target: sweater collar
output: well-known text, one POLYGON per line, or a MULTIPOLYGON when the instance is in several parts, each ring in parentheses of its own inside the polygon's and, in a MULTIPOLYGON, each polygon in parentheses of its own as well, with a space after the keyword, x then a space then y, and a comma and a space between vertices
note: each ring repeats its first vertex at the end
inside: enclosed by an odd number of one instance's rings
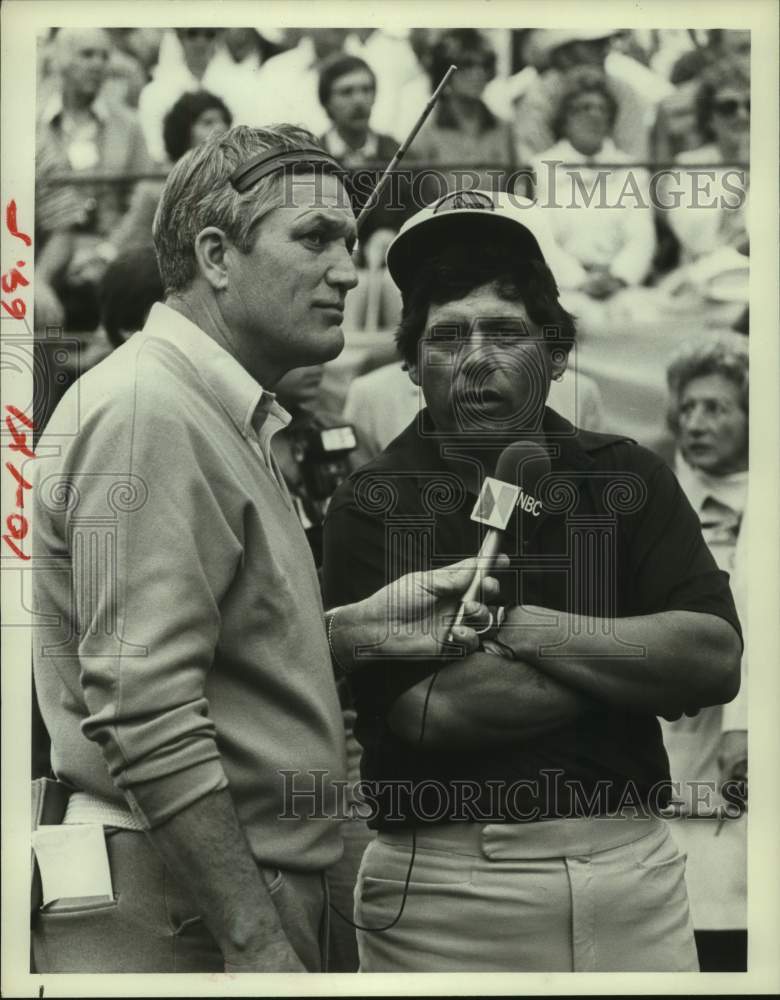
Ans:
POLYGON ((152 307, 142 335, 166 342, 183 354, 218 400, 230 418, 244 437, 256 435, 262 443, 282 427, 289 424, 291 417, 278 403, 274 394, 264 389, 246 370, 237 359, 195 324, 177 311, 162 303, 157 303, 152 307))

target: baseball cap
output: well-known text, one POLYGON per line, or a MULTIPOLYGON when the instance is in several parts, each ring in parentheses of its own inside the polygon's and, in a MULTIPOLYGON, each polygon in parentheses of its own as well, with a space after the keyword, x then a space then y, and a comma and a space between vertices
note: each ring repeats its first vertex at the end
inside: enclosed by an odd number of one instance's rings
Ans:
POLYGON ((512 193, 474 189, 464 189, 449 192, 412 216, 402 226, 387 250, 387 268, 394 282, 403 294, 424 261, 442 247, 468 237, 475 238, 484 234, 507 237, 517 242, 518 251, 548 264, 553 254, 552 240, 536 203, 512 193))

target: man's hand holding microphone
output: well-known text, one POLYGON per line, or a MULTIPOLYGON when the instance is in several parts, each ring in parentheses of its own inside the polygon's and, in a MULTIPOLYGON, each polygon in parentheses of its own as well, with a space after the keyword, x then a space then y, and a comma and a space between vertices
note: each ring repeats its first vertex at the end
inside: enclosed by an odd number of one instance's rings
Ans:
MULTIPOLYGON (((460 622, 453 627, 463 596, 475 576, 483 567, 479 557, 472 557, 446 567, 407 574, 362 601, 326 612, 326 624, 331 654, 337 667, 347 674, 366 668, 376 659, 428 659, 439 656, 450 660, 475 651, 479 645, 479 632, 490 622, 490 613, 487 606, 498 599, 499 583, 493 576, 482 576, 480 598, 466 601, 460 622)), ((502 553, 491 565, 496 568, 505 568, 510 562, 502 553)))

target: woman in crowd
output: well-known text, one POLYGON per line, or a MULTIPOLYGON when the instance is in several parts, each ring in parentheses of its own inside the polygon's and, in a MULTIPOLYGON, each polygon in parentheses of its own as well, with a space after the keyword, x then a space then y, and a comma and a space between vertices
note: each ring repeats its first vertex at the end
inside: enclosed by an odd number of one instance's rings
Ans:
POLYGON ((618 105, 602 70, 594 67, 580 67, 568 73, 552 127, 558 141, 534 162, 539 202, 550 209, 547 216, 560 253, 554 270, 560 288, 576 290, 595 300, 607 299, 625 287, 641 285, 649 273, 655 248, 655 231, 649 199, 647 171, 612 165, 630 162, 631 157, 618 148, 612 138, 618 105))
MULTIPOLYGON (((704 708, 693 717, 684 716, 675 722, 661 721, 673 782, 680 782, 681 815, 673 824, 673 833, 688 856, 686 878, 702 971, 737 971, 746 969, 746 817, 718 820, 718 808, 731 802, 732 813, 747 794, 746 651, 742 663, 742 686, 738 697, 728 705, 704 708)), ((730 574, 730 582, 745 636, 747 631, 745 581, 746 538, 745 517, 748 475, 748 340, 731 331, 700 338, 682 345, 669 364, 666 376, 670 392, 669 423, 677 448, 674 467, 680 484, 700 519, 703 535, 719 567, 730 574)))
MULTIPOLYGON (((163 140, 169 164, 173 164, 192 148, 198 145, 215 132, 226 132, 232 124, 232 117, 227 107, 219 97, 205 90, 184 93, 175 103, 164 119, 163 130, 163 140)), ((122 223, 112 234, 110 241, 118 252, 130 245, 151 243, 152 223, 164 182, 163 180, 149 180, 140 182, 136 187, 127 213, 122 223)))
MULTIPOLYGON (((676 162, 682 166, 707 166, 706 180, 696 186, 692 172, 689 181, 681 184, 684 196, 677 206, 669 208, 664 215, 680 244, 681 264, 693 263, 726 246, 742 254, 747 254, 748 242, 746 216, 748 173, 743 170, 749 159, 750 115, 750 78, 744 59, 734 55, 710 65, 702 76, 696 99, 696 111, 699 133, 706 138, 705 144, 677 155, 676 162)), ((663 197, 663 203, 674 206, 674 199, 663 197)))
MULTIPOLYGON (((496 73, 496 54, 483 34, 474 28, 444 30, 433 46, 429 70, 433 89, 438 86, 450 65, 457 64, 458 72, 453 75, 430 118, 414 141, 414 153, 417 160, 437 166, 441 164, 441 178, 438 183, 431 183, 430 200, 441 196, 447 187, 464 186, 462 174, 459 180, 449 167, 478 167, 499 169, 510 174, 515 164, 514 144, 510 124, 498 120, 483 101, 484 90, 496 73)), ((480 171, 479 184, 472 185, 489 188, 506 186, 484 171, 480 171)))

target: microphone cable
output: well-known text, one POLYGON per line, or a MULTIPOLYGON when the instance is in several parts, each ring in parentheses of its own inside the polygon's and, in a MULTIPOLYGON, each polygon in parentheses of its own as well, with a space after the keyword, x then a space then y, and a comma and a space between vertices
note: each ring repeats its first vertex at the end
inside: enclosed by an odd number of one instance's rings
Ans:
MULTIPOLYGON (((416 851, 416 828, 413 824, 411 832, 412 840, 411 855, 403 889, 401 905, 397 913, 390 923, 376 927, 371 927, 357 923, 342 913, 333 903, 329 903, 330 909, 345 922, 354 928, 368 932, 382 932, 390 929, 397 925, 404 911, 408 896, 408 891, 414 866, 416 851)), ((433 687, 440 671, 436 670, 432 676, 426 692, 421 717, 420 731, 418 739, 418 746, 423 742, 429 703, 433 687)))

